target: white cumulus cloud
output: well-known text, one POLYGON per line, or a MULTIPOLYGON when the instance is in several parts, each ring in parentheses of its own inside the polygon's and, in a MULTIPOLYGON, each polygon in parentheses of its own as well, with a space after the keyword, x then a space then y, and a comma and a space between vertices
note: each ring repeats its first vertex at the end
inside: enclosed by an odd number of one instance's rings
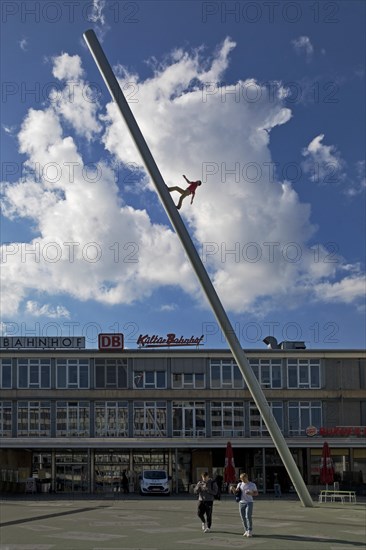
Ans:
POLYGON ((326 282, 317 284, 314 289, 317 296, 321 301, 330 302, 347 303, 351 303, 361 296, 365 297, 366 293, 366 281, 364 276, 357 275, 348 277, 336 282, 326 282))
POLYGON ((19 41, 19 45, 22 51, 27 51, 28 49, 28 42, 27 38, 23 38, 19 41))
POLYGON ((63 306, 53 306, 49 304, 45 304, 41 305, 35 301, 30 300, 26 302, 25 311, 33 316, 38 317, 46 317, 55 319, 60 318, 70 318, 70 312, 63 306))
POLYGON ((93 0, 91 5, 89 7, 88 18, 94 25, 95 30, 98 35, 100 41, 103 41, 106 34, 110 29, 110 28, 106 21, 105 10, 106 4, 106 0, 93 0))
POLYGON ((302 153, 306 160, 302 164, 305 173, 310 174, 310 180, 316 183, 325 184, 332 184, 339 183, 344 179, 345 175, 344 171, 345 163, 336 147, 333 145, 327 145, 323 144, 324 134, 320 134, 313 139, 306 148, 303 149, 302 153))
POLYGON ((97 115, 99 107, 97 96, 89 85, 83 79, 83 70, 81 64, 81 58, 77 55, 71 56, 65 53, 60 56, 54 58, 53 75, 65 85, 61 90, 58 88, 51 91, 50 93, 53 109, 56 115, 60 115, 73 127, 77 134, 84 137, 89 140, 102 129, 98 120, 97 115))
MULTIPOLYGON (((291 111, 283 105, 283 92, 268 98, 268 89, 252 79, 241 79, 228 86, 221 83, 234 43, 228 37, 209 61, 199 49, 190 53, 180 50, 156 66, 151 77, 143 80, 120 67, 118 73, 135 115, 167 184, 184 186, 183 173, 191 180, 202 179, 203 185, 198 189, 193 208, 186 200, 181 211, 225 306, 233 312, 263 312, 279 304, 300 302, 317 293, 320 284, 334 278, 342 265, 315 261, 309 242, 314 242, 316 228, 312 222, 310 205, 302 203, 289 182, 272 179, 269 169, 272 160, 269 148, 269 130, 291 119, 291 111)), ((108 102, 101 118, 102 107, 97 101, 89 102, 77 94, 72 107, 65 91, 70 78, 80 90, 87 85, 79 56, 61 55, 53 59, 53 74, 66 88, 43 109, 28 111, 18 135, 19 149, 26 158, 26 176, 13 183, 3 182, 4 215, 13 219, 30 218, 34 237, 30 241, 3 244, 2 249, 2 314, 13 315, 23 310, 34 315, 67 314, 66 310, 39 305, 31 296, 35 292, 44 297, 67 295, 80 301, 91 300, 108 305, 127 304, 146 300, 156 289, 174 287, 201 303, 202 297, 192 270, 174 233, 164 221, 153 221, 151 208, 159 206, 153 186, 143 169, 139 154, 114 104, 108 102), (131 185, 117 184, 113 165, 140 166, 135 174, 141 201, 148 209, 134 206, 131 185), (86 138, 91 147, 94 139, 101 139, 108 153, 96 163, 94 172, 88 168, 79 139, 86 138)), ((308 154, 324 160, 337 157, 335 149, 326 149, 319 135, 308 147, 308 154)), ((345 301, 359 299, 360 289, 358 285, 356 293, 343 295, 345 301)))
POLYGON ((292 41, 293 46, 297 54, 304 55, 305 55, 307 62, 310 62, 312 58, 314 52, 314 48, 308 36, 300 36, 292 41))

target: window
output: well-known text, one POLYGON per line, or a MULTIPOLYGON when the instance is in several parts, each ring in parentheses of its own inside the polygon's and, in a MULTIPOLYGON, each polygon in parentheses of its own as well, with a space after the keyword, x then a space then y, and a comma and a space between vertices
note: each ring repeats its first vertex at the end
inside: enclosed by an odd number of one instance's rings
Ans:
POLYGON ((114 402, 107 401, 109 402, 95 402, 95 437, 128 437, 128 403, 123 401, 114 402))
POLYGON ((51 364, 50 359, 18 359, 18 388, 50 388, 50 378, 51 364))
POLYGON ((173 437, 201 437, 206 435, 205 405, 204 402, 173 402, 172 406, 173 412, 173 437))
POLYGON ((180 388, 193 388, 197 389, 205 387, 205 377, 204 373, 172 373, 172 387, 177 389, 180 388))
POLYGON ((320 361, 312 359, 307 360, 299 359, 287 359, 288 377, 288 388, 320 388, 320 361))
POLYGON ((134 432, 134 436, 159 437, 167 437, 167 428, 166 421, 167 415, 166 406, 166 402, 159 401, 143 402, 136 401, 134 404, 134 424, 133 428, 134 432))
POLYGON ((12 371, 12 363, 11 359, 0 359, 0 388, 4 388, 3 389, 12 387, 12 375, 11 377, 12 371))
POLYGON ((211 402, 211 433, 213 437, 237 437, 244 436, 244 409, 243 402, 211 402))
POLYGON ((88 402, 57 402, 56 407, 56 436, 66 436, 71 437, 86 436, 90 436, 90 407, 88 402))
POLYGON ((143 389, 151 389, 166 388, 166 371, 134 371, 134 388, 143 389))
POLYGON ((51 437, 51 417, 50 402, 36 401, 18 401, 17 428, 17 435, 27 437, 51 437))
POLYGON ((211 360, 210 364, 211 384, 211 388, 244 388, 244 382, 243 377, 240 370, 236 364, 233 360, 211 360))
POLYGON ((77 388, 89 388, 89 360, 77 359, 58 359, 56 364, 57 376, 57 388, 70 388, 68 389, 77 388))
POLYGON ((282 374, 281 369, 282 363, 281 359, 264 360, 262 359, 253 359, 249 361, 254 373, 260 384, 264 388, 282 388, 282 374))
POLYGON ((96 359, 95 364, 95 384, 96 388, 127 388, 127 360, 121 359, 96 359))
MULTIPOLYGON (((254 402, 250 402, 249 409, 249 414, 250 432, 250 436, 258 437, 263 436, 268 437, 269 433, 262 417, 254 402)), ((281 431, 283 431, 283 402, 272 401, 274 402, 267 402, 270 408, 281 431)))
POLYGON ((12 437, 12 403, 9 401, 0 401, 0 437, 12 437))
POLYGON ((305 431, 308 426, 320 427, 322 424, 322 405, 320 401, 290 401, 289 404, 288 414, 289 430, 289 436, 305 435, 305 431))

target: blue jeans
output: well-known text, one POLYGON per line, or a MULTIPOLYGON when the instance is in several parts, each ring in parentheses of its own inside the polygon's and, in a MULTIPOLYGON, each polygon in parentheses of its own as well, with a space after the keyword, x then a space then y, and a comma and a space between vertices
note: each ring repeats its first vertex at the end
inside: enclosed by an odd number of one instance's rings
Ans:
POLYGON ((247 531, 251 532, 252 530, 252 522, 253 502, 240 502, 239 505, 239 510, 245 531, 247 531))

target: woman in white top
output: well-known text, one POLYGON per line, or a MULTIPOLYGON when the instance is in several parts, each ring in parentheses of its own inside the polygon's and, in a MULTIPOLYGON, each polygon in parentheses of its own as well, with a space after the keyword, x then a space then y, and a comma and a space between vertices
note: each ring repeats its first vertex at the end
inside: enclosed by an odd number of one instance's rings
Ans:
POLYGON ((253 496, 257 496, 258 492, 257 487, 255 483, 249 481, 248 475, 245 472, 240 475, 240 481, 237 486, 236 493, 240 493, 239 510, 241 518, 245 531, 243 536, 252 537, 252 524, 253 502, 253 496))

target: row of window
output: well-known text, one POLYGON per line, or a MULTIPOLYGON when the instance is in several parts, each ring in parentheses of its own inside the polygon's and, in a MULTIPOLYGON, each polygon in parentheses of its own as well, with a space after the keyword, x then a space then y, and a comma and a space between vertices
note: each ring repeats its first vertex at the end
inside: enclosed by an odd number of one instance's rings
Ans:
MULTIPOLYGON (((269 436, 266 427, 258 410, 253 402, 238 401, 234 402, 218 401, 207 403, 203 401, 137 401, 130 403, 126 401, 58 401, 54 403, 47 401, 19 401, 14 409, 10 401, 0 401, 0 436, 12 438, 13 416, 14 411, 17 437, 99 437, 212 437, 269 436), (167 418, 172 419, 171 427, 167 422, 167 418), (245 428, 245 415, 249 418, 245 428)), ((307 427, 312 425, 321 427, 322 422, 322 405, 320 401, 290 401, 286 403, 274 401, 268 403, 281 430, 289 436, 304 435, 307 427)))
MULTIPOLYGON (((55 388, 60 389, 87 389, 91 387, 100 388, 112 388, 126 389, 130 387, 137 389, 166 389, 168 386, 166 370, 133 370, 131 385, 129 385, 127 360, 119 359, 104 359, 95 361, 95 376, 92 385, 90 378, 90 365, 88 359, 56 359, 56 371, 55 388)), ((17 388, 32 388, 51 389, 51 359, 17 359, 17 388)), ((286 365, 287 388, 316 389, 321 387, 320 366, 320 360, 298 359, 288 359, 286 365)), ((244 388, 245 384, 240 370, 233 360, 211 360, 209 366, 209 388, 244 388)), ((279 389, 284 387, 282 363, 281 359, 273 360, 258 360, 250 360, 250 364, 255 375, 263 388, 279 389)), ((171 377, 171 385, 172 389, 188 388, 201 389, 206 387, 206 374, 202 372, 172 372, 171 377)), ((1 359, 0 364, 0 383, 2 388, 12 388, 12 372, 11 359, 1 359)))

